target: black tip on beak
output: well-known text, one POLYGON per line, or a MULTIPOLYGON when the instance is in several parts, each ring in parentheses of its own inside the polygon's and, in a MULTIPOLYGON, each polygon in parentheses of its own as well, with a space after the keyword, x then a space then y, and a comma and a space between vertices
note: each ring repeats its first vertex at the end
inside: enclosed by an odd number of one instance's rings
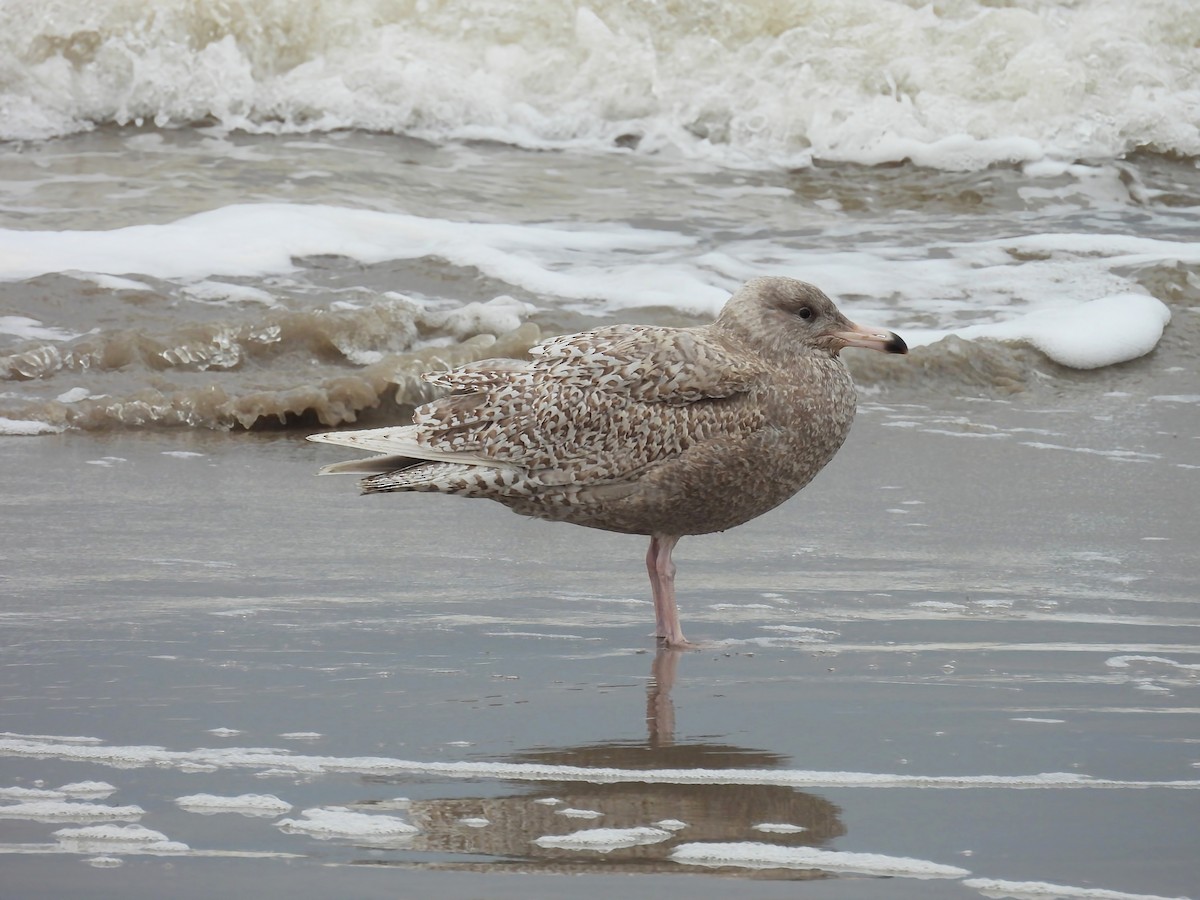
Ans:
POLYGON ((908 352, 908 347, 904 340, 897 334, 891 332, 891 338, 885 346, 886 353, 905 354, 908 352))

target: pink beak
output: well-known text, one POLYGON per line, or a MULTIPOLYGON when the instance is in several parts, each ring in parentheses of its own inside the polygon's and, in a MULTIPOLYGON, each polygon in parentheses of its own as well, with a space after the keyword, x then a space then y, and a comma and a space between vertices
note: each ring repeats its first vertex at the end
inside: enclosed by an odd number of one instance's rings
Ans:
POLYGON ((904 354, 908 352, 907 346, 903 339, 893 332, 861 325, 852 324, 851 329, 835 332, 832 336, 845 347, 856 347, 877 350, 882 352, 904 354))

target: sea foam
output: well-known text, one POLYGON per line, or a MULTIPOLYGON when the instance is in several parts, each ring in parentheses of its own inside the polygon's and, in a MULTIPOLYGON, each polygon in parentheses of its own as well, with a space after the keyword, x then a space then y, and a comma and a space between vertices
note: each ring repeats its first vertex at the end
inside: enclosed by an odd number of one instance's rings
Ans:
MULTIPOLYGON (((161 224, 136 225, 104 231, 29 231, 0 228, 0 280, 20 281, 52 273, 133 273, 190 284, 210 284, 213 276, 261 277, 297 271, 297 260, 334 255, 368 265, 399 260, 434 259, 483 273, 530 294, 554 297, 558 303, 609 315, 634 307, 665 306, 690 314, 714 315, 740 281, 757 274, 792 274, 836 294, 896 296, 915 313, 944 319, 968 317, 966 324, 951 329, 903 329, 911 346, 927 345, 951 333, 963 338, 1025 342, 1069 368, 1095 368, 1142 356, 1156 345, 1171 315, 1162 302, 1133 290, 1133 281, 1116 271, 1142 266, 1200 264, 1200 251, 1194 243, 1114 235, 1044 234, 975 242, 948 242, 936 248, 938 259, 913 260, 911 248, 875 244, 853 251, 811 250, 762 239, 728 243, 719 254, 701 252, 696 238, 663 228, 636 227, 617 222, 509 224, 470 222, 318 204, 234 204, 161 224), (1014 319, 1014 306, 1029 311, 1014 319)), ((279 343, 286 313, 275 310, 260 317, 265 324, 213 333, 209 345, 178 359, 167 354, 167 363, 231 368, 241 362, 244 342, 279 343)), ((533 308, 506 296, 440 313, 443 331, 459 338, 484 331, 499 333, 516 328, 533 308)), ((56 345, 78 335, 23 317, 8 317, 10 334, 47 341, 37 358, 15 363, 22 377, 36 377, 59 364, 56 345)), ((359 365, 379 361, 380 350, 352 349, 359 365)))
POLYGON ((1025 775, 932 775, 784 769, 642 769, 480 761, 432 762, 383 757, 338 757, 295 754, 286 749, 244 747, 208 748, 180 751, 153 746, 58 743, 53 738, 12 735, 0 738, 0 757, 47 758, 84 762, 121 768, 153 767, 180 769, 198 764, 219 769, 272 770, 276 773, 311 775, 342 773, 389 775, 404 773, 456 779, 488 779, 522 782, 584 781, 590 783, 775 785, 806 789, 820 787, 906 789, 1135 789, 1158 788, 1200 791, 1200 780, 1148 781, 1095 778, 1081 773, 1054 772, 1025 775))
POLYGON ((175 802, 182 809, 204 815, 223 813, 234 813, 254 817, 269 817, 290 811, 293 805, 273 795, 246 794, 234 796, 223 796, 208 794, 195 794, 176 798, 175 802))
POLYGON ((963 169, 1040 158, 1114 157, 1146 146, 1184 155, 1200 153, 1200 75, 1192 62, 1200 28, 1189 0, 998 5, 981 0, 941 4, 894 3, 881 0, 669 5, 596 0, 585 6, 544 0, 481 5, 470 0, 407 4, 377 0, 315 5, 284 3, 199 6, 171 1, 96 4, 69 0, 50 6, 27 5, 0 33, 0 56, 10 61, 0 96, 0 139, 44 139, 109 123, 166 126, 214 120, 228 130, 301 132, 350 128, 410 134, 432 140, 483 139, 534 148, 589 147, 681 152, 731 165, 803 165, 817 159, 874 163, 908 158, 924 165, 963 169))
POLYGON ((826 850, 810 847, 790 847, 753 842, 719 843, 684 843, 672 850, 671 859, 682 864, 712 867, 735 866, 750 868, 799 868, 865 874, 887 877, 934 878, 958 878, 970 874, 968 870, 923 860, 877 854, 826 850))
POLYGON ((1043 882, 1016 881, 987 878, 973 878, 962 881, 963 885, 979 892, 985 897, 1000 899, 1007 898, 1014 900, 1188 900, 1183 897, 1170 898, 1161 896, 1089 887, 1070 886, 1043 882))
POLYGON ((349 839, 363 841, 384 841, 391 842, 397 839, 406 839, 417 833, 418 829, 402 819, 394 816, 364 814, 341 807, 327 807, 302 810, 300 819, 283 819, 275 824, 284 832, 304 834, 323 840, 349 839))
POLYGON ((1104 297, 1067 307, 1041 310, 1007 321, 971 326, 951 332, 913 332, 908 339, 910 346, 920 346, 932 343, 950 334, 967 340, 986 339, 1029 344, 1060 364, 1075 369, 1094 369, 1138 358, 1154 350, 1171 318, 1170 310, 1161 301, 1144 294, 1125 293, 1104 297))
POLYGON ((582 830, 563 835, 552 835, 535 838, 533 843, 540 847, 549 849, 584 850, 602 853, 607 853, 615 850, 658 843, 668 840, 673 836, 671 831, 649 826, 639 826, 627 828, 602 828, 582 830))
POLYGON ((57 830, 54 835, 65 848, 74 852, 120 852, 157 853, 171 855, 186 853, 189 849, 186 844, 169 840, 165 834, 139 825, 97 825, 74 828, 65 828, 57 830))

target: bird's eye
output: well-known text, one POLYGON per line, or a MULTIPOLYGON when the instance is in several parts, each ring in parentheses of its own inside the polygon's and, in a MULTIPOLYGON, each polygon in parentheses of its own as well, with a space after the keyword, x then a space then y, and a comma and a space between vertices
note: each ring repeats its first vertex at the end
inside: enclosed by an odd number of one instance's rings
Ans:
POLYGON ((803 307, 797 311, 797 315, 802 319, 806 320, 811 318, 813 314, 811 309, 807 307, 803 307))

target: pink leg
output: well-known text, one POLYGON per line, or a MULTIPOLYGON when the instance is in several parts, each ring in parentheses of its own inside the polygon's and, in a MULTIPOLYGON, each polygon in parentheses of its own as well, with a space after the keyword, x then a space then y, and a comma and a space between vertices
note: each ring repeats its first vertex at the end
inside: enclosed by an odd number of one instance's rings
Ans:
POLYGON ((654 602, 656 619, 656 635, 660 637, 665 636, 665 623, 663 617, 663 608, 660 601, 661 583, 658 572, 657 565, 659 550, 659 543, 657 537, 652 536, 646 556, 646 567, 651 585, 654 602))
POLYGON ((656 634, 669 646, 688 645, 680 625, 674 590, 674 579, 676 568, 670 556, 680 537, 669 535, 652 535, 646 559, 648 573, 654 598, 656 618, 656 634))

